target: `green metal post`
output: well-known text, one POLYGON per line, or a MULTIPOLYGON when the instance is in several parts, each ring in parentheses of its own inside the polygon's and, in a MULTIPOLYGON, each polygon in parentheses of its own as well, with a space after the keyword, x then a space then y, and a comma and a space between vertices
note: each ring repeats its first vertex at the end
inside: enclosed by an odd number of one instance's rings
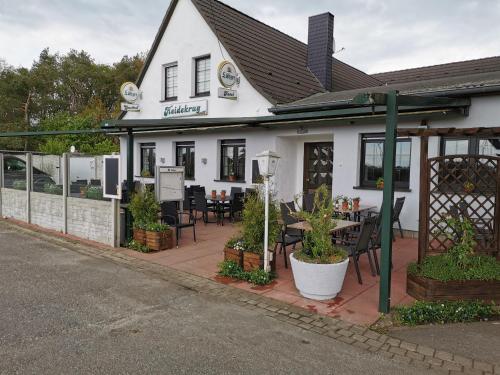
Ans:
POLYGON ((390 309, 391 277, 393 227, 393 211, 394 189, 393 177, 395 164, 396 143, 398 114, 397 91, 389 91, 387 95, 386 128, 383 165, 384 165, 384 188, 383 193, 382 216, 381 247, 381 263, 380 280, 379 303, 379 311, 383 313, 388 313, 390 309))
MULTIPOLYGON (((132 130, 128 130, 127 133, 127 185, 128 203, 130 202, 130 198, 132 193, 134 189, 134 181, 133 177, 134 165, 134 136, 132 130)), ((126 234, 127 242, 132 239, 132 228, 133 220, 132 216, 128 208, 125 210, 126 224, 126 234)))

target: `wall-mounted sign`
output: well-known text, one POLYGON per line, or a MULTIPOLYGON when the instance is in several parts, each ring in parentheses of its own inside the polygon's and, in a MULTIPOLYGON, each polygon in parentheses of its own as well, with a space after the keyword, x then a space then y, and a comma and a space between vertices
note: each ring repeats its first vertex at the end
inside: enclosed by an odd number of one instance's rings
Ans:
POLYGON ((126 82, 124 83, 123 83, 120 89, 121 97, 122 95, 123 99, 129 103, 134 103, 138 101, 139 99, 140 93, 138 87, 132 82, 126 82))
POLYGON ((224 88, 219 88, 218 91, 218 97, 221 98, 229 99, 233 100, 237 100, 238 97, 237 92, 238 91, 224 88))
POLYGON ((184 201, 184 167, 172 166, 157 166, 156 169, 155 179, 157 200, 160 202, 167 201, 184 201))
POLYGON ((172 104, 165 107, 163 113, 163 118, 172 118, 192 116, 202 115, 206 115, 208 112, 208 100, 199 100, 190 102, 172 104))
POLYGON ((121 105, 121 110, 123 111, 134 112, 138 112, 140 111, 140 107, 139 104, 132 103, 128 103, 122 102, 121 105))
POLYGON ((231 62, 227 61, 222 61, 218 67, 218 78, 221 85, 227 88, 232 88, 237 82, 239 85, 239 77, 235 67, 231 62))

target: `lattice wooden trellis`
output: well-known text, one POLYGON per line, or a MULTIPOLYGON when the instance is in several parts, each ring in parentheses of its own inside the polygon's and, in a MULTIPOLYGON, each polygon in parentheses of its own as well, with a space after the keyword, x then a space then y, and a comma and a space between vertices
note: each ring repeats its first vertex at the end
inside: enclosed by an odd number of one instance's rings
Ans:
POLYGON ((476 230, 476 252, 498 256, 500 255, 500 227, 499 212, 500 208, 497 203, 500 199, 500 157, 473 155, 452 155, 428 159, 425 172, 421 176, 428 181, 423 181, 421 195, 421 209, 424 214, 424 232, 419 234, 425 237, 420 242, 420 258, 429 255, 445 252, 452 246, 453 241, 448 238, 447 233, 453 234, 453 230, 445 221, 446 216, 457 214, 468 217, 474 225, 476 230))

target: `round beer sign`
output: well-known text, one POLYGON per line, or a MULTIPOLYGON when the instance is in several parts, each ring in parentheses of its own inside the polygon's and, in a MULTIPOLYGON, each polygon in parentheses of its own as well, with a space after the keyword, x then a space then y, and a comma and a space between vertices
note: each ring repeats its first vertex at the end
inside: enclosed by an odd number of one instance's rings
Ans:
POLYGON ((123 99, 129 103, 135 103, 139 98, 140 93, 138 87, 132 82, 127 82, 123 83, 120 89, 121 97, 122 95, 123 99))
POLYGON ((218 69, 218 78, 222 86, 229 88, 233 86, 237 83, 237 74, 235 66, 230 62, 228 61, 223 61, 219 64, 218 69))

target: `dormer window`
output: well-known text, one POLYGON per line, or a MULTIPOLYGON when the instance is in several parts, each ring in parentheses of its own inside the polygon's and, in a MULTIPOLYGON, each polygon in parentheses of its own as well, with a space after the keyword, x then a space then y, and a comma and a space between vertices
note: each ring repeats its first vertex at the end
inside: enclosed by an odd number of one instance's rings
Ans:
POLYGON ((195 96, 208 96, 210 93, 210 56, 203 56, 205 57, 195 58, 195 96))
POLYGON ((165 66, 164 69, 165 85, 164 100, 177 100, 178 82, 178 67, 177 63, 173 63, 165 66))

